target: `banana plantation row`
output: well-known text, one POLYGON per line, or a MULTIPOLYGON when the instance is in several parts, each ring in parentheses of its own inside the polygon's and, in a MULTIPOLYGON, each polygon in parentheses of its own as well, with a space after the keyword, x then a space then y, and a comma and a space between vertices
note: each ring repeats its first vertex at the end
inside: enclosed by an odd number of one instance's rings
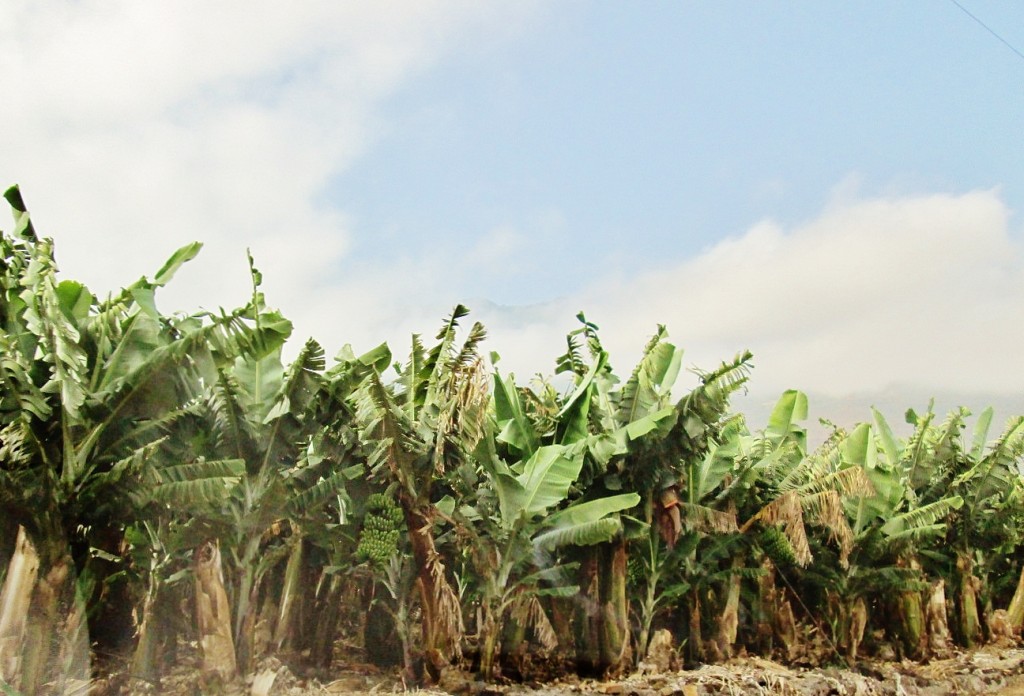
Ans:
POLYGON ((1024 419, 1017 417, 990 437, 991 411, 982 412, 968 437, 963 409, 945 416, 908 412, 912 435, 897 438, 880 412, 850 430, 835 427, 822 447, 807 448, 807 398, 795 390, 783 394, 766 424, 748 424, 729 404, 748 379, 752 357, 746 352, 704 373, 686 393, 672 393, 683 355, 659 326, 635 368, 617 378, 594 325, 583 318, 560 350, 554 379, 519 383, 481 352, 484 327, 459 328, 467 310, 458 305, 431 342, 414 335, 399 361, 385 345, 359 356, 346 347, 329 365, 319 344, 309 339, 289 365, 281 360, 290 322, 266 305, 251 258, 252 301, 237 310, 167 316, 157 311, 155 294, 200 247, 183 247, 156 273, 102 300, 76 281, 58 279, 52 241, 37 236, 16 188, 9 191, 14 230, 2 235, 0 447, 0 672, 5 688, 37 693, 88 678, 96 660, 124 660, 131 677, 157 683, 181 646, 196 645, 208 680, 233 680, 273 651, 329 668, 339 637, 360 627, 368 659, 398 664, 409 680, 434 680, 450 665, 461 664, 488 679, 515 676, 544 661, 599 675, 634 669, 654 635, 666 628, 685 663, 722 660, 744 650, 795 661, 852 661, 880 651, 916 658, 1019 634, 1024 616, 1022 458, 1024 419))

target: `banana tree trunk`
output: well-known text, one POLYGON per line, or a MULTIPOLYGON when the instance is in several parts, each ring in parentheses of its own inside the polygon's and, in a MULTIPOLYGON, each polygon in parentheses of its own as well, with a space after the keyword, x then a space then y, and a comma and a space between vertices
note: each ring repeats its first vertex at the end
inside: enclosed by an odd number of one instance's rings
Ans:
POLYGON ((964 646, 969 648, 975 646, 981 638, 981 625, 978 611, 977 590, 980 583, 973 573, 973 562, 969 555, 962 553, 958 553, 956 563, 959 586, 958 590, 959 610, 959 629, 964 646))
POLYGON ((27 693, 37 693, 54 676, 62 676, 58 664, 54 664, 52 655, 61 653, 59 647, 54 651, 55 635, 60 624, 61 596, 66 590, 71 567, 70 559, 62 558, 51 564, 48 572, 38 577, 32 601, 24 645, 21 689, 27 693))
POLYGON ((89 676, 89 647, 84 605, 76 593, 73 563, 63 536, 58 530, 43 535, 43 545, 38 549, 20 526, 15 550, 9 563, 8 573, 0 599, 0 667, 5 682, 20 687, 22 692, 32 694, 50 691, 60 693, 86 684, 89 676))
POLYGON ((657 577, 653 576, 646 579, 645 593, 640 606, 640 629, 637 641, 637 660, 642 659, 647 653, 651 637, 651 633, 656 605, 657 577))
MULTIPOLYGON (((724 659, 730 659, 733 655, 733 648, 737 639, 738 627, 738 614, 741 585, 741 576, 735 572, 729 577, 725 601, 718 624, 718 634, 716 639, 719 651, 724 659)), ((732 562, 732 570, 737 571, 743 566, 743 556, 735 556, 732 562)))
POLYGON ((144 601, 141 619, 136 630, 136 643, 131 662, 130 675, 132 679, 139 679, 158 686, 159 673, 157 662, 159 640, 157 636, 157 625, 154 620, 155 608, 154 591, 152 587, 148 590, 144 601))
MULTIPOLYGON (((373 589, 373 598, 367 597, 369 605, 365 613, 365 622, 363 628, 363 643, 367 661, 378 667, 389 668, 403 663, 401 636, 409 633, 409 625, 401 626, 398 621, 402 603, 380 592, 381 587, 377 586, 373 589)), ((408 677, 415 679, 415 671, 408 677)), ((399 598, 405 600, 404 595, 399 598)))
POLYGON ((926 619, 929 649, 933 657, 948 657, 951 648, 950 635, 947 618, 947 605, 945 593, 945 582, 940 579, 931 584, 928 602, 926 608, 926 619))
POLYGON ((797 624, 791 602, 787 599, 781 598, 778 604, 778 609, 775 619, 775 636, 783 647, 788 661, 792 661, 799 655, 801 647, 797 624))
POLYGON ((303 567, 303 545, 302 540, 298 535, 298 527, 293 524, 293 545, 290 551, 285 571, 274 637, 274 644, 277 650, 281 650, 292 645, 296 636, 297 612, 296 607, 301 601, 300 589, 303 567))
POLYGON ((701 626, 702 622, 699 591, 696 587, 687 593, 688 603, 689 634, 686 645, 690 663, 701 663, 705 657, 705 652, 701 626))
POLYGON ((333 574, 328 578, 322 578, 321 583, 324 588, 317 604, 316 623, 310 649, 311 660, 315 666, 322 668, 329 668, 333 657, 333 650, 341 608, 341 599, 343 591, 343 581, 341 575, 333 574))
POLYGON ((601 553, 603 562, 601 575, 602 615, 601 667, 604 674, 608 676, 617 676, 623 673, 631 666, 632 658, 630 640, 627 589, 627 550, 625 538, 602 545, 601 553))
POLYGON ((577 596, 577 603, 575 615, 576 635, 576 651, 577 669, 582 674, 594 676, 600 674, 600 650, 601 640, 599 563, 595 548, 585 548, 582 552, 584 556, 579 569, 579 583, 580 590, 577 596))
POLYGON ((403 676, 407 683, 411 683, 415 678, 415 668, 412 651, 412 637, 410 633, 410 609, 408 605, 408 597, 406 593, 400 593, 396 601, 397 607, 394 616, 394 621, 401 648, 403 676))
POLYGON ((1013 632, 1020 633, 1024 628, 1024 565, 1022 565, 1021 572, 1015 592, 1007 609, 1009 626, 1013 632))
POLYGON ((500 631, 500 652, 503 660, 511 662, 513 668, 522 673, 526 656, 530 651, 530 642, 528 638, 528 628, 530 624, 529 613, 530 603, 522 600, 522 594, 519 599, 513 603, 512 607, 503 621, 503 626, 500 631))
MULTIPOLYGON (((774 571, 774 565, 764 556, 760 564, 763 571, 757 581, 757 599, 753 611, 756 634, 756 643, 758 650, 761 654, 770 655, 774 647, 774 638, 772 624, 772 616, 774 612, 774 581, 772 575, 774 571)), ((843 616, 842 609, 838 615, 843 616)))
POLYGON ((29 539, 23 527, 19 526, 14 553, 9 562, 2 593, 0 597, 0 677, 8 684, 20 684, 22 669, 22 652, 30 606, 40 564, 40 560, 34 546, 29 539))
POLYGON ((174 638, 167 639, 175 634, 173 615, 177 610, 170 598, 171 592, 164 580, 160 567, 163 559, 154 551, 146 577, 146 588, 141 615, 136 618, 135 637, 135 646, 130 667, 130 677, 159 687, 162 668, 174 661, 167 659, 165 649, 176 642, 174 638))
MULTIPOLYGON (((904 591, 899 593, 897 601, 897 608, 898 630, 904 653, 909 657, 916 660, 920 659, 925 655, 927 644, 927 636, 924 610, 921 593, 916 591, 904 591)), ((919 572, 921 567, 915 558, 906 559, 900 558, 897 565, 901 567, 908 567, 919 572)))
POLYGON ((478 629, 480 637, 480 676, 486 681, 491 681, 495 676, 495 663, 499 642, 499 621, 495 614, 496 608, 492 606, 493 602, 484 600, 482 608, 481 619, 478 629))
POLYGON ((457 595, 448 580, 442 559, 436 548, 433 533, 432 517, 429 507, 419 506, 406 494, 402 494, 400 500, 408 530, 417 573, 417 582, 420 598, 422 633, 425 669, 429 680, 435 681, 439 678, 441 671, 460 655, 460 644, 462 633, 461 607, 457 595))
POLYGON ((233 636, 236 670, 244 674, 248 673, 256 657, 255 632, 259 610, 258 598, 260 578, 257 577, 261 539, 260 535, 250 534, 232 581, 233 598, 235 605, 233 636))
POLYGON ((846 644, 848 665, 853 668, 856 663, 860 644, 863 640, 868 618, 867 604, 863 597, 857 597, 849 607, 846 622, 844 640, 846 644))
POLYGON ((310 546, 306 545, 303 554, 302 568, 299 577, 291 630, 291 639, 285 643, 293 650, 303 652, 311 649, 313 639, 318 618, 317 609, 319 600, 318 589, 322 567, 325 559, 318 558, 310 552, 310 546))
POLYGON ((573 597, 543 597, 542 602, 549 617, 554 631, 559 640, 557 648, 559 656, 571 660, 575 660, 575 644, 573 640, 572 613, 573 597))
MULTIPOLYGON (((64 617, 58 630, 59 644, 59 668, 61 677, 57 682, 67 684, 64 691, 76 689, 79 684, 83 685, 88 684, 91 674, 89 633, 85 599, 81 594, 73 578, 62 590, 58 605, 64 617)), ((68 557, 68 566, 73 572, 74 567, 68 557)), ((57 621, 61 621, 60 614, 57 621)))
POLYGON ((904 654, 911 659, 918 660, 922 658, 927 637, 922 599, 919 592, 911 591, 900 592, 897 604, 899 632, 904 654))
POLYGON ((776 568, 771 559, 766 556, 762 561, 762 568, 765 572, 759 579, 759 599, 761 616, 759 630, 769 642, 779 646, 784 650, 786 659, 791 661, 799 654, 800 646, 795 617, 791 604, 778 589, 775 582, 776 568))
POLYGON ((237 664, 231 624, 231 613, 225 589, 219 544, 215 542, 206 542, 195 551, 196 557, 194 570, 195 578, 196 622, 204 675, 212 676, 223 681, 229 681, 237 675, 237 664))
POLYGON ((581 565, 579 605, 577 611, 577 661, 582 673, 598 676, 614 676, 630 668, 632 660, 626 587, 627 577, 627 552, 625 540, 619 540, 583 549, 584 559, 581 565))
MULTIPOLYGON (((251 656, 250 666, 245 672, 251 671, 259 657, 268 653, 272 646, 276 632, 277 618, 279 614, 278 604, 272 592, 265 592, 263 596, 259 611, 255 613, 255 623, 250 634, 251 656)), ((258 587, 263 586, 261 581, 253 594, 253 607, 256 607, 256 599, 259 594, 258 587)), ((235 641, 237 645, 241 641, 235 641)))

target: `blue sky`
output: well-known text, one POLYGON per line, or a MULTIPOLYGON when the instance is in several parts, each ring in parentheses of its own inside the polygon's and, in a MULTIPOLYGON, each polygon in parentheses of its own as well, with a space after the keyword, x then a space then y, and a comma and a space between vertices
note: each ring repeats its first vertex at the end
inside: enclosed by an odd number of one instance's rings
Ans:
MULTIPOLYGON (((687 257, 765 217, 793 224, 816 214, 838 184, 856 180, 864 194, 950 192, 1001 187, 1003 199, 1016 210, 1024 199, 1020 167, 1024 150, 1016 133, 1024 119, 1024 98, 1019 87, 1024 62, 951 3, 724 3, 645 4, 566 3, 544 10, 533 25, 495 47, 476 43, 388 101, 383 110, 392 127, 371 153, 333 181, 326 198, 343 203, 372 238, 355 247, 351 261, 401 250, 415 255, 440 244, 463 245, 499 220, 519 228, 539 243, 548 233, 543 224, 557 218, 566 241, 530 258, 530 280, 540 286, 524 298, 522 285, 491 274, 475 290, 507 303, 545 299, 611 267, 630 272, 650 264, 687 257)), ((1024 11, 1009 4, 977 3, 976 9, 1012 38, 1015 31, 1024 42, 1024 11)))
MULTIPOLYGON (((952 2, 507 2, 245 3, 13 0, 0 6, 0 66, 4 66, 6 106, 0 113, 0 181, 20 184, 41 231, 56 238, 60 268, 102 293, 155 270, 176 247, 198 238, 206 248, 160 297, 166 311, 241 304, 247 292, 245 249, 253 249, 271 300, 333 353, 346 341, 364 350, 387 338, 400 354, 410 332, 432 332, 455 302, 466 302, 488 326, 505 370, 549 372, 579 309, 599 324, 619 372, 626 372, 657 323, 665 323, 694 366, 708 367, 746 347, 757 355, 754 395, 763 402, 789 386, 861 406, 881 398, 936 394, 1003 402, 1024 412, 1024 375, 1012 366, 1023 342, 1024 265, 1021 214, 1024 204, 1024 60, 952 2)), ((1024 50, 1024 5, 1008 0, 960 0, 962 5, 1019 50, 1024 50)))

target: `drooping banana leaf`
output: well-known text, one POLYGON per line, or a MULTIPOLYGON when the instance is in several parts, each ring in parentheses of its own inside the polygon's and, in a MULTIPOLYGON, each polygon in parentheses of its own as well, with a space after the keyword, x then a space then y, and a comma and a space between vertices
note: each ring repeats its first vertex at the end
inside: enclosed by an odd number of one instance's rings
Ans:
POLYGON ((594 391, 594 382, 596 375, 607 365, 608 353, 601 351, 585 376, 577 385, 557 415, 558 431, 556 435, 556 441, 560 444, 572 444, 585 439, 588 433, 588 419, 591 401, 594 391))
POLYGON ((539 437, 533 425, 526 416, 521 398, 512 376, 502 378, 495 373, 493 394, 495 418, 499 429, 497 440, 514 448, 525 458, 532 456, 539 446, 539 437))
POLYGON ((534 546, 541 549, 550 550, 565 546, 588 546, 609 541, 615 538, 622 530, 622 521, 617 517, 607 517, 601 519, 569 524, 564 524, 537 535, 533 540, 534 546))
POLYGON ((194 509, 196 505, 219 503, 228 499, 237 485, 245 474, 245 461, 233 460, 202 461, 179 465, 164 467, 159 470, 160 482, 151 488, 149 494, 152 500, 187 509, 194 509))
POLYGON ((884 523, 881 529, 883 533, 893 540, 908 537, 912 538, 932 533, 942 527, 940 523, 946 518, 951 511, 958 509, 963 505, 963 499, 959 496, 951 496, 892 517, 884 523))
POLYGON ((557 445, 550 445, 538 449, 533 456, 523 464, 521 471, 513 475, 512 470, 505 469, 508 473, 497 470, 492 470, 492 479, 498 496, 502 527, 511 528, 521 519, 528 519, 541 514, 564 500, 568 494, 569 488, 578 477, 582 468, 582 455, 570 454, 568 449, 557 445))
POLYGON ((541 548, 550 549, 566 545, 591 545, 611 540, 622 531, 622 520, 616 513, 633 508, 640 502, 640 496, 635 493, 627 493, 598 499, 572 505, 551 515, 544 523, 542 532, 533 538, 534 545, 541 548))

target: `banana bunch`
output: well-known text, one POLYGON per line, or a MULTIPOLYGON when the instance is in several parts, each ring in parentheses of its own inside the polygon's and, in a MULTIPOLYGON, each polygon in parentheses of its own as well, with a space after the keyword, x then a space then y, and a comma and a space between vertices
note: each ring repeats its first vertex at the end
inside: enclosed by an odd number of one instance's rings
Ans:
POLYGON ((797 561, 794 549, 783 531, 777 525, 771 524, 762 528, 758 538, 758 543, 762 549, 776 565, 782 567, 795 564, 797 561))
POLYGON ((401 509, 390 496, 379 493, 368 496, 363 526, 356 552, 357 561, 368 561, 375 564, 386 564, 389 558, 397 552, 403 520, 403 514, 401 509))
POLYGON ((628 586, 640 586, 646 578, 646 570, 643 563, 635 555, 631 554, 628 558, 626 572, 628 586))

